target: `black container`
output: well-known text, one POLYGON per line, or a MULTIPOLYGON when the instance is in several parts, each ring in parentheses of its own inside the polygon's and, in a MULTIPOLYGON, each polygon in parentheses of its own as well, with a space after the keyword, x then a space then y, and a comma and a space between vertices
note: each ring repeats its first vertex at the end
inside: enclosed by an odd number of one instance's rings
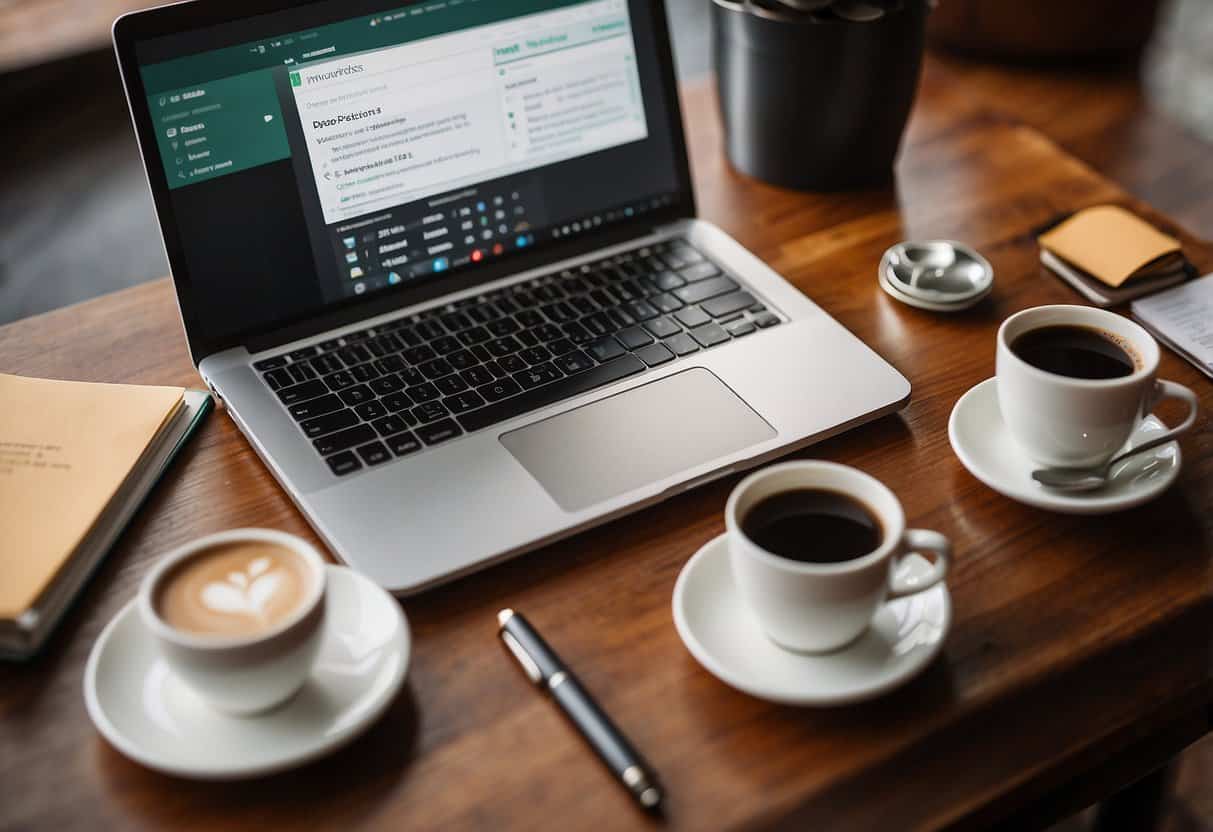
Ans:
POLYGON ((743 173, 777 185, 813 191, 835 191, 879 186, 892 182, 893 166, 916 93, 921 70, 929 0, 904 0, 877 21, 857 22, 728 0, 713 0, 713 45, 719 95, 729 159, 743 173))

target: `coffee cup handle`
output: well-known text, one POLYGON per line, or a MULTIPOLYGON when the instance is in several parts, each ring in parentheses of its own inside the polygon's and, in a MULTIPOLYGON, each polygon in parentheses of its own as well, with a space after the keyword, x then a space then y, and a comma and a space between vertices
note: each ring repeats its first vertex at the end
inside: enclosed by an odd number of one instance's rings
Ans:
POLYGON ((1168 443, 1189 430, 1194 424, 1198 415, 1198 400, 1196 394, 1186 386, 1168 380, 1156 380, 1151 402, 1147 412, 1151 411, 1160 402, 1169 398, 1181 400, 1188 405, 1189 412, 1185 419, 1177 426, 1153 437, 1148 441, 1134 447, 1131 453, 1135 454, 1168 443))
POLYGON ((920 529, 906 529, 903 534, 900 558, 908 553, 929 552, 935 555, 931 572, 926 575, 900 579, 894 576, 890 577, 888 599, 894 599, 909 596, 929 589, 945 579, 950 565, 951 545, 947 538, 938 532, 920 529))

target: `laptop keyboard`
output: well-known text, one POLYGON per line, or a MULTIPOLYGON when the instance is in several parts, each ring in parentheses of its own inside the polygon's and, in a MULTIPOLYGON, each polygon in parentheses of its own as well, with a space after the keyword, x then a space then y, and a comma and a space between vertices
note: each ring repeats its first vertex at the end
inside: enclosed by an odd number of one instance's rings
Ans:
POLYGON ((780 323, 780 318, 687 242, 678 240, 641 248, 383 324, 257 362, 253 365, 336 475, 343 476, 492 425, 780 323))

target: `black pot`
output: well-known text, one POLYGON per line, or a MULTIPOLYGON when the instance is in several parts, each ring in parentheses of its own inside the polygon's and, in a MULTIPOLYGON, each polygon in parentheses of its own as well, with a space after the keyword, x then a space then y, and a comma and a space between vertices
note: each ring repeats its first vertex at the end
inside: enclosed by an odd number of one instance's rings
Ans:
POLYGON ((780 186, 817 191, 834 191, 880 186, 892 181, 893 166, 916 93, 921 70, 929 0, 903 0, 877 21, 851 22, 824 15, 800 13, 731 0, 713 0, 713 45, 719 95, 729 159, 743 173, 780 186))

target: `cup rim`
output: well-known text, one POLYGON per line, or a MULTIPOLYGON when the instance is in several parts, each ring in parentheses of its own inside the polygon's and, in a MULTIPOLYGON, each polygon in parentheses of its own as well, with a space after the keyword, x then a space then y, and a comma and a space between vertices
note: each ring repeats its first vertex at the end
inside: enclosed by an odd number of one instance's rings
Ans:
MULTIPOLYGON (((1007 317, 999 327, 996 338, 997 346, 1014 365, 1018 369, 1027 373, 1030 377, 1073 386, 1083 389, 1110 389, 1121 386, 1136 384, 1156 374, 1160 358, 1160 352, 1157 343, 1147 331, 1134 321, 1105 309, 1073 304, 1048 304, 1021 310, 1007 317), (1084 315, 1091 314, 1127 327, 1134 335, 1134 347, 1141 353, 1140 343, 1148 344, 1153 351, 1149 356, 1141 355, 1143 366, 1127 376, 1109 379, 1083 379, 1053 373, 1037 368, 1018 356, 1011 348, 1006 335, 1007 329, 1023 318, 1050 311, 1063 312, 1077 312, 1084 315)), ((1081 327, 1081 322, 1073 324, 1081 327)))
POLYGON ((903 538, 906 525, 903 506, 892 490, 877 478, 853 466, 821 460, 795 460, 762 468, 750 474, 735 486, 727 499, 725 511, 726 530, 729 536, 736 536, 749 544, 749 554, 767 565, 801 575, 838 575, 862 570, 890 556, 903 538), (832 484, 833 488, 860 502, 870 511, 875 513, 884 533, 884 539, 878 548, 862 556, 838 563, 810 563, 792 560, 769 552, 745 534, 737 517, 737 505, 743 494, 763 479, 785 471, 822 471, 833 476, 854 477, 864 481, 888 499, 893 510, 890 514, 886 514, 845 484, 832 484))
POLYGON ((158 637, 180 646, 207 651, 219 651, 252 646, 272 640, 295 627, 312 613, 325 595, 327 563, 314 546, 297 536, 277 530, 260 528, 238 528, 212 534, 185 543, 161 557, 140 583, 137 601, 143 623, 158 637), (180 563, 204 549, 219 545, 242 541, 272 542, 290 549, 308 563, 314 577, 309 595, 299 608, 273 627, 253 634, 238 636, 191 633, 171 626, 155 611, 155 592, 164 576, 180 563))

